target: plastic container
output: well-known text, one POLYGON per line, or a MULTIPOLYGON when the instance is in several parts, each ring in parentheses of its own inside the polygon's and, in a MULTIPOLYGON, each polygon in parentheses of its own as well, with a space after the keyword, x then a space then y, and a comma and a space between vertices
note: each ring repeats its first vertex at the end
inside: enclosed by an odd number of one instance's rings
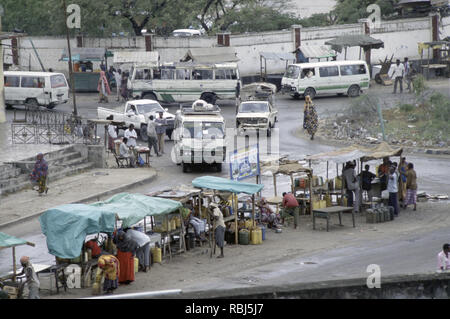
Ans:
POLYGON ((245 220, 245 228, 250 229, 253 227, 253 222, 250 218, 249 220, 245 220))
POLYGON ((249 243, 250 232, 249 231, 245 229, 241 229, 239 232, 238 239, 239 237, 239 241, 238 241, 240 245, 248 245, 249 243))
POLYGON ((162 259, 161 248, 156 248, 156 247, 151 249, 152 258, 155 264, 156 263, 161 263, 162 261, 162 259))
POLYGON ((262 241, 265 241, 266 239, 266 227, 264 226, 260 226, 261 230, 262 237, 262 241))
POLYGON ((137 273, 139 269, 139 259, 135 257, 134 260, 134 273, 137 273))
POLYGON ((256 245, 261 244, 262 242, 262 233, 260 228, 258 227, 256 227, 252 229, 251 234, 251 244, 256 245))

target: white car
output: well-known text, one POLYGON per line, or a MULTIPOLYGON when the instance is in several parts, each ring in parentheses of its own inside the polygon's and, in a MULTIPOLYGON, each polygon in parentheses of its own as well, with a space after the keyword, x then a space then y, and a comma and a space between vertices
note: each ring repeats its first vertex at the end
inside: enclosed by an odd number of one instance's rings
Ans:
POLYGON ((271 136, 271 129, 274 127, 277 120, 278 110, 273 105, 273 96, 277 90, 275 85, 268 83, 252 83, 254 84, 247 85, 242 88, 241 97, 244 101, 239 104, 236 116, 236 127, 239 133, 243 133, 246 131, 266 131, 267 136, 271 136))
POLYGON ((160 105, 158 101, 146 99, 139 100, 135 100, 127 101, 122 111, 118 111, 101 107, 97 107, 98 118, 104 120, 112 114, 114 122, 123 122, 124 124, 118 129, 127 129, 131 123, 140 134, 142 140, 147 141, 147 124, 150 115, 153 115, 154 119, 158 118, 160 112, 163 112, 163 118, 167 120, 167 124, 166 135, 171 139, 174 126, 175 115, 169 112, 160 105))

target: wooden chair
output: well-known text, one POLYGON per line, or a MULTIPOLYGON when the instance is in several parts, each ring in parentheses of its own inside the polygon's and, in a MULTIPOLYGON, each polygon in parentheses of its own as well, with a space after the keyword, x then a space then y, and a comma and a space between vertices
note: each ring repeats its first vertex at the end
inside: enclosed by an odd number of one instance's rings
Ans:
POLYGON ((123 157, 115 153, 117 152, 113 151, 112 154, 114 155, 116 162, 118 166, 118 168, 126 168, 130 166, 129 159, 125 157, 123 157))

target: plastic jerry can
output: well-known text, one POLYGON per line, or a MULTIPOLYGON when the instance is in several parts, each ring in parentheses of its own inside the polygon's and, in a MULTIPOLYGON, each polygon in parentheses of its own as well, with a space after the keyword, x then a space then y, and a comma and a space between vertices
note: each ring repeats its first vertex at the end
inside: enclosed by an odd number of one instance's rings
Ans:
POLYGON ((151 249, 152 257, 154 263, 160 263, 162 262, 161 249, 156 247, 151 249))
POLYGON ((139 259, 135 257, 134 260, 134 273, 137 273, 139 268, 139 259))
POLYGON ((266 240, 265 239, 266 233, 266 227, 264 226, 260 226, 261 230, 262 237, 262 241, 266 240))
POLYGON ((244 245, 248 245, 249 243, 249 231, 245 229, 243 229, 239 231, 238 240, 239 244, 244 245))
POLYGON ((261 230, 258 226, 251 231, 251 244, 255 245, 260 244, 261 244, 262 240, 262 235, 261 230))

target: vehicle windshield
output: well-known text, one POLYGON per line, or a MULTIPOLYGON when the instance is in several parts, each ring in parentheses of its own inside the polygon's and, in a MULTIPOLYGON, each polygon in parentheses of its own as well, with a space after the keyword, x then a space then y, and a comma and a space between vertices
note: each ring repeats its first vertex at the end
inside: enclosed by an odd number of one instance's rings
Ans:
POLYGON ((294 65, 290 65, 286 71, 284 77, 297 79, 299 77, 301 69, 300 68, 300 67, 294 65))
POLYGON ((269 107, 267 103, 243 103, 240 105, 239 112, 244 113, 256 113, 269 112, 269 107))
POLYGON ((213 137, 216 138, 224 138, 224 124, 219 122, 183 122, 183 138, 204 138, 208 139, 213 137))
POLYGON ((151 112, 153 113, 158 112, 164 112, 164 110, 159 103, 151 103, 147 104, 142 104, 136 105, 137 109, 139 114, 145 114, 151 112))

